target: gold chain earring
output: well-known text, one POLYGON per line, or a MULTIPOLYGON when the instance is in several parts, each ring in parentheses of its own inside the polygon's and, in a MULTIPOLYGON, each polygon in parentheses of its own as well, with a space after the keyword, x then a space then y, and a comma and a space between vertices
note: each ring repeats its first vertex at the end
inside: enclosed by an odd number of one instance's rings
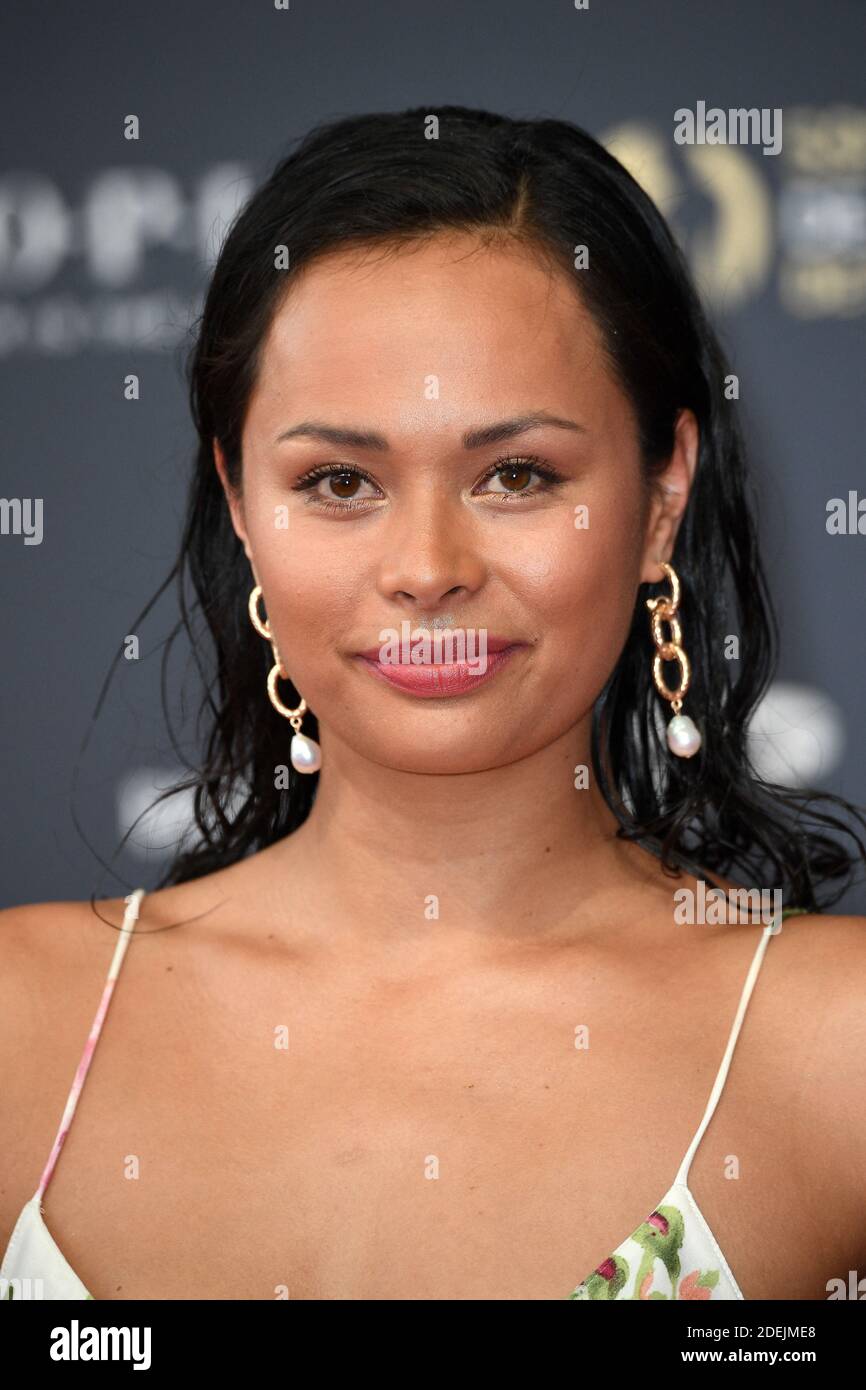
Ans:
POLYGON ((668 748, 678 757, 692 757, 702 746, 701 734, 691 718, 681 713, 682 703, 691 681, 691 666, 681 644, 682 636, 680 622, 676 616, 680 599, 680 585, 678 576, 672 566, 664 561, 659 564, 671 582, 671 594, 646 600, 647 607, 652 612, 651 627, 653 641, 657 649, 653 659, 653 678, 659 694, 670 702, 674 715, 668 724, 666 732, 668 748), (662 676, 662 660, 677 661, 680 669, 680 684, 678 690, 670 691, 662 676), (670 626, 670 640, 665 640, 662 627, 665 622, 670 626))
POLYGON ((256 631, 271 643, 274 659, 274 664, 267 678, 267 690, 272 705, 282 716, 288 719, 294 731, 291 743, 290 758, 293 767, 300 773, 309 774, 317 772, 321 766, 321 750, 318 743, 301 732, 302 718, 308 707, 302 697, 298 708, 291 710, 285 706, 277 691, 278 678, 289 679, 269 626, 260 616, 258 609, 259 600, 262 594, 262 586, 257 584, 249 595, 248 608, 250 619, 256 631))

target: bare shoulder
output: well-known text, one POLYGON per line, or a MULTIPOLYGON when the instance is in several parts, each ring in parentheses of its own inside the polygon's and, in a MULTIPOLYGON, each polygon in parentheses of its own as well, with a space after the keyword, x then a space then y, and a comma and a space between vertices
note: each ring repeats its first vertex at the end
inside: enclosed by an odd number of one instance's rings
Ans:
POLYGON ((126 905, 123 898, 88 901, 58 901, 20 905, 0 910, 0 1046, 5 1057, 14 1056, 16 1064, 0 1096, 0 1108, 8 1095, 27 1080, 31 1064, 38 1068, 45 1060, 39 1041, 54 1049, 62 1046, 66 1029, 78 1028, 95 1007, 94 988, 106 973, 117 943, 126 905))
POLYGON ((861 1101, 866 1092, 866 916, 826 914, 801 914, 787 917, 768 947, 773 959, 773 988, 768 992, 778 1036, 786 1041, 802 1095, 802 1114, 810 1118, 814 1135, 824 1134, 827 1159, 832 1159, 831 1149, 837 1149, 841 1172, 861 1175, 866 1161, 866 1112, 861 1101))
MULTIPOLYGON (((58 901, 19 905, 0 910, 0 1042, 7 1047, 23 1029, 49 1023, 56 1029, 70 1011, 76 1013, 78 987, 86 992, 86 1003, 94 1004, 93 983, 107 972, 117 945, 129 898, 115 897, 106 899, 58 901)), ((144 935, 191 920, 219 896, 201 886, 222 877, 221 873, 199 881, 145 894, 140 907, 135 935, 144 935)))
POLYGON ((847 1035, 853 1044, 857 1035, 862 1043, 866 1022, 866 916, 826 914, 796 914, 786 918, 772 938, 773 973, 778 987, 774 992, 781 1006, 797 1010, 813 1031, 819 1030, 829 1045, 836 1045, 847 1035))
POLYGON ((95 901, 59 901, 19 905, 0 910, 0 1017, 3 1027, 15 1026, 39 1014, 50 1001, 59 1006, 80 973, 103 961, 108 966, 125 910, 124 898, 95 901))
POLYGON ((860 1013, 866 1006, 866 917, 857 915, 817 914, 804 913, 787 917, 774 935, 772 948, 778 969, 793 988, 797 986, 812 999, 815 1006, 820 1007, 825 1002, 860 1013))
MULTIPOLYGON (((5 1056, 14 1055, 22 1060, 18 1073, 23 1086, 30 1063, 37 1072, 44 1058, 41 1039, 55 1052, 63 1046, 67 1029, 80 1045, 86 1035, 117 945, 129 898, 117 897, 94 900, 41 902, 0 909, 0 1046, 5 1056)), ((219 871, 191 882, 143 894, 134 938, 154 937, 147 955, 152 962, 163 942, 184 940, 183 932, 170 930, 201 922, 208 928, 196 937, 196 944, 218 941, 221 921, 228 915, 217 910, 226 900, 237 901, 234 869, 219 871)), ((0 1094, 0 1122, 4 1101, 0 1094)))

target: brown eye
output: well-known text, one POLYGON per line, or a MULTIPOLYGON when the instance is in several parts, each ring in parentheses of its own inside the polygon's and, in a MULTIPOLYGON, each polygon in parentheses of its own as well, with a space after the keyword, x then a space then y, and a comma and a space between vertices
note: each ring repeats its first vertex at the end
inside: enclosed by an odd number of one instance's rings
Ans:
POLYGON ((361 480, 357 473, 348 471, 341 473, 332 473, 328 480, 328 485, 333 494, 339 498, 346 499, 353 497, 356 491, 356 485, 361 480))
POLYGON ((293 486, 295 491, 308 493, 305 503, 335 515, 340 512, 350 514, 354 509, 369 510, 365 504, 382 498, 382 492, 369 476, 361 470, 346 466, 327 464, 316 467, 299 479, 293 486))
POLYGON ((483 481, 485 485, 484 492, 501 500, 536 495, 561 481, 560 475, 536 457, 531 456, 497 460, 495 466, 483 481))
POLYGON ((533 473, 532 469, 524 465, 514 464, 499 470, 496 476, 505 484, 508 491, 523 491, 525 485, 528 485, 533 473))

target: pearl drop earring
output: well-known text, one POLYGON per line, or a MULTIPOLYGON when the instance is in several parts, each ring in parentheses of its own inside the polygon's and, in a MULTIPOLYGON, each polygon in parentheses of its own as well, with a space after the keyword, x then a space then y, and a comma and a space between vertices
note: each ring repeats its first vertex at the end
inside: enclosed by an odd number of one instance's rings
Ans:
POLYGON ((294 731, 290 749, 290 761, 298 773, 311 774, 319 771, 322 762, 320 746, 317 742, 300 732, 303 715, 308 709, 303 697, 298 707, 292 711, 286 707, 276 690, 278 678, 288 679, 288 674, 283 666, 275 641, 268 625, 259 615, 258 604, 263 588, 257 584, 251 592, 248 603, 249 617, 256 631, 271 643, 275 662, 267 677, 267 690, 272 705, 282 716, 288 719, 294 731))
POLYGON ((689 758, 696 754, 702 745, 701 734, 691 718, 680 713, 684 697, 690 685, 691 667, 681 643, 682 634, 680 623, 676 616, 680 598, 680 585, 678 577, 672 566, 664 561, 659 563, 670 581, 672 588, 670 596, 659 596, 645 601, 652 614, 651 627, 653 640, 657 650, 653 659, 653 678, 659 694, 671 703, 674 716, 667 725, 666 736, 669 749, 676 756, 689 758), (680 685, 677 691, 671 691, 664 682, 662 671, 662 660, 677 661, 681 675, 680 685), (671 640, 665 641, 662 629, 662 623, 669 623, 671 640))

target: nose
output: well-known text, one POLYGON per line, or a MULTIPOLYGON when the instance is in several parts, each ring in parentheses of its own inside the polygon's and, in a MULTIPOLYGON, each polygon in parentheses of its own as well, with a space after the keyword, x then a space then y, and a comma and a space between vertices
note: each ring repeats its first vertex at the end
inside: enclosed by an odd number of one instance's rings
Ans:
POLYGON ((394 521, 387 537, 386 548, 379 569, 379 588, 383 596, 412 613, 435 613, 446 602, 468 598, 480 589, 485 580, 486 566, 479 552, 470 519, 464 518, 444 499, 430 500, 428 494, 428 505, 422 508, 412 508, 394 521))

